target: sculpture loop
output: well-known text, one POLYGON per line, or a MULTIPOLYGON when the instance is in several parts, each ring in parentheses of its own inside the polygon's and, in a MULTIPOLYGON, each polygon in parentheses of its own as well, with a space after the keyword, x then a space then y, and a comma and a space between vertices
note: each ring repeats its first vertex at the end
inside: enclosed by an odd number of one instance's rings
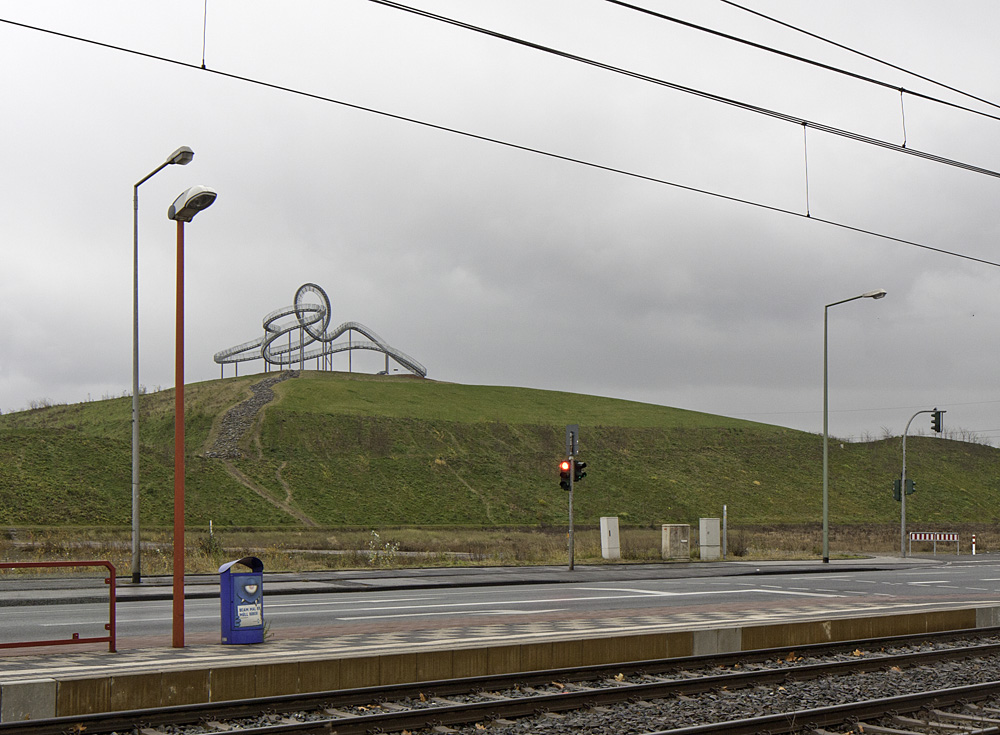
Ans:
POLYGON ((214 362, 221 365, 263 359, 267 365, 283 366, 298 363, 303 366, 306 360, 331 358, 334 353, 359 349, 381 352, 386 355, 386 373, 390 357, 405 369, 423 378, 427 372, 423 365, 401 351, 392 347, 366 326, 357 322, 344 322, 333 330, 329 329, 331 310, 329 298, 321 286, 307 282, 297 289, 293 305, 274 310, 264 317, 262 324, 264 334, 256 339, 216 352, 214 362), (353 340, 350 332, 360 332, 367 340, 353 340), (321 303, 312 303, 305 300, 310 295, 316 296, 321 303), (348 332, 348 341, 338 343, 334 341, 348 332), (287 336, 287 343, 279 339, 287 336))

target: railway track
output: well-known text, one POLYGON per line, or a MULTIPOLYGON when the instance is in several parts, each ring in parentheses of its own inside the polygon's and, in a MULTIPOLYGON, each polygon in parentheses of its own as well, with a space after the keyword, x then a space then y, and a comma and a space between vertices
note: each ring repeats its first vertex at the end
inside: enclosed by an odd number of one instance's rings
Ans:
MULTIPOLYGON (((0 724, 0 735, 46 735, 124 733, 191 735, 229 731, 291 735, 409 732, 480 732, 487 722, 492 732, 537 732, 517 725, 517 718, 542 719, 546 732, 667 732, 686 735, 697 733, 805 732, 823 733, 827 727, 866 723, 864 731, 842 729, 837 732, 935 732, 930 730, 878 729, 887 712, 898 717, 976 702, 1000 699, 1000 665, 1000 629, 917 635, 709 656, 701 656, 378 687, 0 724), (979 681, 943 686, 919 685, 924 691, 888 698, 885 691, 913 685, 916 671, 925 679, 938 669, 953 674, 971 667, 978 672, 994 673, 989 682, 979 681), (848 693, 858 690, 857 696, 831 703, 822 698, 848 681, 874 673, 884 678, 884 683, 847 686, 848 693), (811 701, 788 693, 806 683, 818 693, 816 706, 781 707, 811 701), (760 712, 759 700, 769 700, 770 712, 760 712), (608 725, 581 724, 582 716, 593 724, 607 719, 608 725)), ((967 732, 1000 732, 988 711, 955 713, 982 716, 967 732)), ((974 722, 955 717, 952 726, 974 722)))
POLYGON ((1000 680, 977 685, 848 703, 828 707, 783 713, 705 725, 649 732, 644 735, 744 735, 794 733, 808 733, 812 735, 829 735, 833 732, 846 734, 863 733, 894 735, 934 735, 947 732, 953 735, 988 735, 1000 733, 1000 680), (826 728, 837 728, 834 732, 826 728))

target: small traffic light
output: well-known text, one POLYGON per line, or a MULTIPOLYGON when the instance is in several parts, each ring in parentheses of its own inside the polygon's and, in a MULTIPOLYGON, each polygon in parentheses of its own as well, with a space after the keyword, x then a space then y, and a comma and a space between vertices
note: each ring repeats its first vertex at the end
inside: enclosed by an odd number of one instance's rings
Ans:
POLYGON ((560 487, 568 492, 571 488, 570 477, 571 464, 569 460, 563 460, 560 464, 560 487))
POLYGON ((938 433, 942 432, 942 414, 946 411, 938 410, 935 408, 932 413, 931 427, 933 431, 938 433))
POLYGON ((574 460, 574 481, 577 482, 581 481, 587 474, 584 470, 588 465, 584 462, 574 460))
MULTIPOLYGON (((896 501, 901 501, 901 479, 898 478, 893 481, 893 496, 896 501)), ((905 494, 910 495, 914 493, 916 488, 915 481, 909 478, 905 479, 905 494)))

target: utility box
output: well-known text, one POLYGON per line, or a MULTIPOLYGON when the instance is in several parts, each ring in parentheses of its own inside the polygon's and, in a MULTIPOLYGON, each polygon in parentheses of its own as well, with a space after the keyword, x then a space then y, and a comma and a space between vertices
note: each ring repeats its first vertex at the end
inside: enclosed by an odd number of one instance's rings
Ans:
POLYGON ((605 559, 621 559, 620 547, 619 522, 618 517, 600 517, 600 526, 602 541, 602 557, 605 559))
POLYGON ((689 543, 690 531, 690 524, 663 524, 662 529, 662 558, 666 560, 679 559, 690 560, 690 547, 689 543))
POLYGON ((717 560, 721 559, 721 543, 720 518, 700 518, 699 523, 700 558, 703 560, 717 560))
POLYGON ((251 556, 224 564, 219 568, 220 580, 221 626, 223 644, 244 644, 263 643, 264 633, 262 581, 263 564, 260 559, 251 556), (250 572, 234 572, 230 569, 236 565, 241 565, 249 568, 250 572))

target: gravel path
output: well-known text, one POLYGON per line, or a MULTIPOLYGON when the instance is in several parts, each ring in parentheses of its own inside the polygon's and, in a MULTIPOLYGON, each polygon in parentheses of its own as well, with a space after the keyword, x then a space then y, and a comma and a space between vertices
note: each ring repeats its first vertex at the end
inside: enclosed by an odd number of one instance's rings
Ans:
POLYGON ((298 371, 283 371, 278 375, 266 378, 250 386, 253 396, 230 409, 223 417, 218 435, 212 447, 204 456, 212 458, 235 459, 240 457, 239 442, 252 426, 258 412, 275 398, 272 386, 287 379, 297 377, 298 371))

